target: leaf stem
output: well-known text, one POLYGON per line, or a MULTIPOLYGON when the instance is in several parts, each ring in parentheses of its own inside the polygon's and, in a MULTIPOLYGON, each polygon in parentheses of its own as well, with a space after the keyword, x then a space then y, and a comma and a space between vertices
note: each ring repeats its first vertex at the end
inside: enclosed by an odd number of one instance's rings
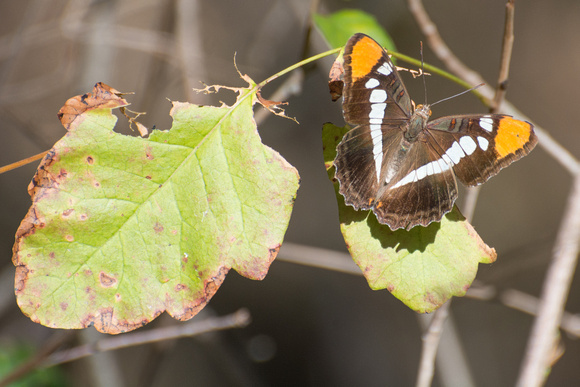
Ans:
MULTIPOLYGON (((322 58, 335 54, 341 51, 344 48, 341 47, 332 49, 305 59, 292 65, 269 77, 265 80, 255 86, 259 89, 281 76, 286 74, 298 68, 322 58)), ((437 67, 424 63, 423 68, 431 73, 436 74, 451 81, 456 83, 464 88, 469 89, 474 86, 460 78, 437 67)), ((390 55, 401 60, 420 68, 421 66, 421 61, 406 55, 397 52, 389 51, 390 55)), ((489 101, 480 93, 475 88, 472 92, 487 106, 489 105, 489 101)))
POLYGON ((285 74, 300 67, 317 60, 336 53, 341 52, 339 51, 343 48, 341 47, 332 49, 305 59, 271 76, 265 80, 257 84, 257 88, 261 88, 272 81, 285 74))

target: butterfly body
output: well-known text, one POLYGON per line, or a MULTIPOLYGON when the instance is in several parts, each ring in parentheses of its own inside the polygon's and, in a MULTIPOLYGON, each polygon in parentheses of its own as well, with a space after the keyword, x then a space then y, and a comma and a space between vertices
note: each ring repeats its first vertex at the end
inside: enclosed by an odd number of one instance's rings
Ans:
POLYGON ((429 105, 414 106, 398 73, 385 50, 371 38, 363 34, 356 34, 346 44, 344 58, 343 112, 346 122, 353 126, 338 146, 334 163, 336 170, 335 175, 340 185, 339 192, 344 196, 346 204, 361 210, 372 210, 380 223, 386 224, 393 230, 427 225, 440 220, 443 215, 451 210, 457 197, 456 176, 465 186, 474 186, 483 183, 505 166, 529 153, 538 142, 531 124, 500 114, 461 115, 445 117, 429 121, 431 113, 429 105))

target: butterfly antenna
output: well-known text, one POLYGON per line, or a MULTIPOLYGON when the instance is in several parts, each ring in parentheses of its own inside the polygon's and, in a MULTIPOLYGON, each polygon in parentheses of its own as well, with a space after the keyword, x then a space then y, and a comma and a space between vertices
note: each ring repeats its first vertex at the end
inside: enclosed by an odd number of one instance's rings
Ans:
POLYGON ((423 81, 424 87, 424 95, 425 99, 424 104, 427 105, 427 92, 425 76, 424 69, 423 49, 423 44, 421 40, 420 44, 420 48, 421 64, 421 73, 423 81))
POLYGON ((467 90, 461 92, 457 94, 447 97, 436 102, 430 105, 432 106, 441 102, 443 102, 448 100, 459 96, 472 91, 480 87, 485 85, 485 83, 481 83, 481 84, 475 86, 467 90))

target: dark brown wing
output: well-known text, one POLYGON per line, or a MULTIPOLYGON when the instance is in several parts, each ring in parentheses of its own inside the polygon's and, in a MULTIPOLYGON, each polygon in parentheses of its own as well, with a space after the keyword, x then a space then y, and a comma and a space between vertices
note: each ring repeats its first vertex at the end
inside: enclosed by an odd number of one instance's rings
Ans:
POLYGON ((526 155, 537 145, 537 138, 533 130, 533 126, 527 122, 515 119, 506 115, 466 115, 441 118, 428 123, 426 132, 433 138, 432 142, 442 156, 447 155, 453 164, 453 169, 458 179, 466 186, 475 186, 483 183, 496 174, 503 168, 526 155))

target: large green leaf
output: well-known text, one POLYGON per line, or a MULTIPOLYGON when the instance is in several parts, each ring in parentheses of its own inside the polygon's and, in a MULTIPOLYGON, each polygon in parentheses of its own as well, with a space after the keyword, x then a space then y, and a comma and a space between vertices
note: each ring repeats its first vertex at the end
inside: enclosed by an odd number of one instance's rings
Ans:
POLYGON ((100 332, 117 333, 134 329, 147 323, 164 311, 181 320, 189 319, 202 309, 220 286, 230 267, 248 278, 263 279, 278 251, 288 224, 298 185, 298 172, 275 151, 262 144, 255 125, 252 108, 255 101, 257 88, 250 79, 250 87, 237 89, 237 101, 232 106, 210 107, 174 102, 171 112, 173 124, 169 131, 156 130, 146 139, 121 135, 113 131, 116 120, 110 108, 128 105, 115 90, 101 84, 96 85, 93 93, 70 99, 61 111, 61 119, 69 131, 51 150, 41 164, 29 189, 33 203, 17 234, 13 260, 16 267, 16 293, 19 306, 33 321, 55 328, 82 328, 93 324, 100 332))
MULTIPOLYGON (((418 226, 408 231, 401 229, 393 232, 387 225, 381 225, 371 211, 357 211, 353 208, 345 205, 343 196, 338 193, 338 183, 334 181, 335 186, 342 232, 349 251, 355 262, 360 268, 372 289, 387 289, 410 308, 421 313, 434 311, 452 296, 463 296, 476 276, 479 263, 493 263, 496 258, 495 250, 487 246, 456 208, 445 216, 440 223, 432 223, 427 227, 418 226)), ((334 172, 333 161, 336 155, 336 147, 349 127, 340 128, 330 124, 325 124, 323 132, 324 159, 330 178, 334 180, 334 172)))

